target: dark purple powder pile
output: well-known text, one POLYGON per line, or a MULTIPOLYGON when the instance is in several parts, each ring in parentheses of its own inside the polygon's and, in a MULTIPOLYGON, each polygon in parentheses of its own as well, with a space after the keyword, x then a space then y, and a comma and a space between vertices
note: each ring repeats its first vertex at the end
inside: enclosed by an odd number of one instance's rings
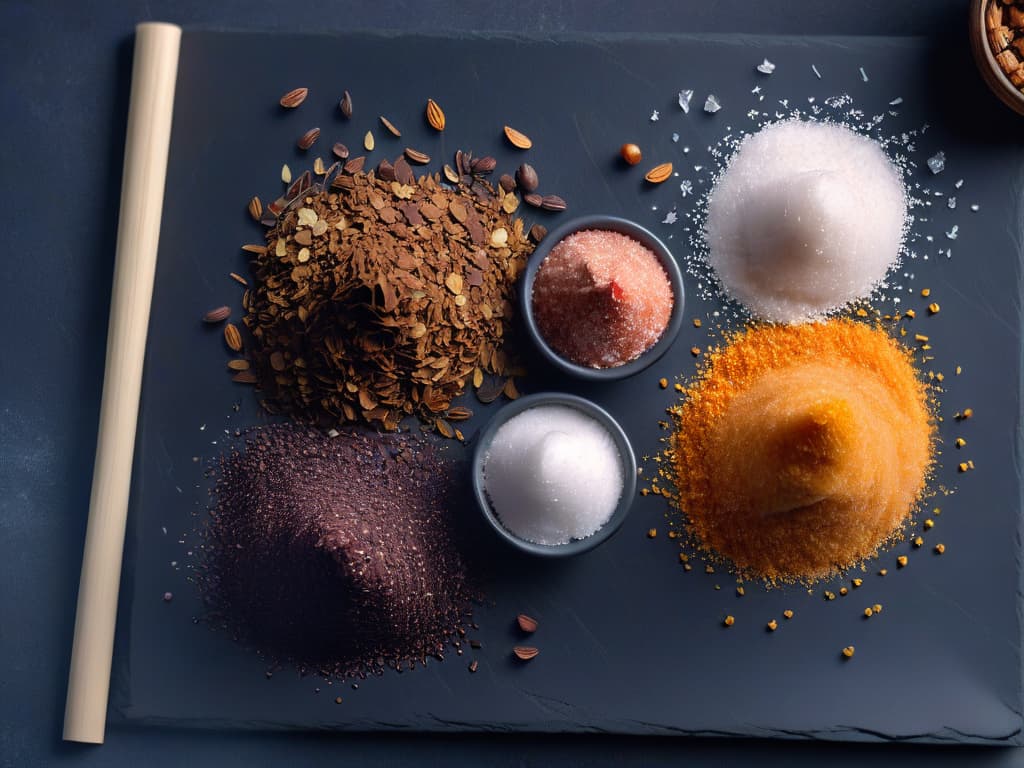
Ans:
POLYGON ((313 429, 284 424, 248 431, 237 447, 221 459, 198 581, 213 619, 276 662, 292 662, 301 669, 345 677, 364 676, 389 666, 403 670, 440 653, 455 634, 464 634, 472 597, 463 562, 453 543, 448 509, 452 498, 450 479, 435 448, 406 435, 348 432, 332 439, 313 429))

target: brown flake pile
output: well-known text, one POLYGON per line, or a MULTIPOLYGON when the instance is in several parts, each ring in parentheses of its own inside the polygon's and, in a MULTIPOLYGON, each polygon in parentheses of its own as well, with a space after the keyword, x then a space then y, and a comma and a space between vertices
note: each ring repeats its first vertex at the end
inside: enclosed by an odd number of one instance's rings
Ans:
POLYGON ((435 448, 401 434, 373 435, 348 430, 332 440, 313 428, 281 424, 249 431, 235 448, 220 460, 210 518, 204 534, 203 562, 196 575, 213 622, 226 628, 276 662, 290 661, 305 670, 346 677, 376 672, 387 666, 404 669, 431 656, 439 657, 449 641, 458 650, 472 600, 464 563, 453 542, 449 508, 452 496, 451 479, 435 448))
POLYGON ((453 401, 471 381, 478 387, 488 378, 491 388, 514 392, 513 369, 502 346, 513 310, 513 285, 532 250, 520 219, 511 218, 520 201, 515 195, 469 175, 452 188, 442 185, 437 174, 415 178, 409 165, 400 159, 386 171, 364 173, 353 166, 332 180, 303 190, 270 223, 265 247, 256 248, 252 268, 256 281, 244 297, 245 323, 255 341, 250 355, 258 382, 268 394, 267 408, 323 425, 363 422, 394 431, 403 417, 414 414, 430 424, 447 415, 453 401))

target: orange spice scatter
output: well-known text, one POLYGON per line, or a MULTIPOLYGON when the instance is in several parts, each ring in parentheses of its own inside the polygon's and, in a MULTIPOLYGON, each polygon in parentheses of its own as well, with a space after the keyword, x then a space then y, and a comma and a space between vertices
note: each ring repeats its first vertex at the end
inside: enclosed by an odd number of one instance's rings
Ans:
POLYGON ((684 402, 673 410, 675 422, 672 450, 680 506, 700 547, 729 558, 741 573, 773 581, 810 580, 829 577, 872 555, 901 529, 924 491, 932 456, 934 428, 924 385, 916 374, 911 354, 881 328, 845 319, 810 324, 752 326, 709 354, 697 379, 686 389, 684 402))

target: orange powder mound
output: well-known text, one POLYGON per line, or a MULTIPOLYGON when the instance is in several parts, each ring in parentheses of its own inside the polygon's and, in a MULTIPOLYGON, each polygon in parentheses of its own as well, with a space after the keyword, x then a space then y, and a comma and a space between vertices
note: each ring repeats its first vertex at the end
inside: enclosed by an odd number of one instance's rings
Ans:
POLYGON ((773 581, 810 580, 829 577, 875 554, 881 546, 898 534, 924 492, 932 458, 934 427, 923 382, 918 378, 910 353, 883 329, 844 319, 796 326, 754 326, 732 338, 727 345, 709 355, 698 378, 687 388, 685 401, 673 410, 675 426, 671 450, 680 506, 700 547, 729 558, 741 574, 773 581))

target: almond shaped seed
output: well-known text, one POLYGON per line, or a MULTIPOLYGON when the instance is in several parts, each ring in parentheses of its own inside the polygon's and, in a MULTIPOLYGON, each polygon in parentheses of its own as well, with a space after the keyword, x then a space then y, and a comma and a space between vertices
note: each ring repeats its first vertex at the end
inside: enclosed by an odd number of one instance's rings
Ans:
POLYGON ((223 321, 230 317, 231 311, 230 307, 226 306, 221 306, 206 312, 203 316, 203 321, 209 323, 218 323, 223 321))
POLYGON ((518 185, 524 192, 529 193, 536 191, 539 185, 539 178, 535 169, 530 164, 524 163, 516 170, 515 179, 518 185))
POLYGON ((352 98, 349 92, 345 90, 342 98, 339 103, 339 108, 345 118, 351 118, 353 113, 353 105, 352 98))
POLYGON ((349 151, 346 145, 340 142, 333 144, 332 153, 341 160, 346 160, 349 156, 349 151))
POLYGON ((405 147, 404 153, 407 159, 411 162, 418 164, 425 164, 429 163, 431 158, 427 155, 419 151, 409 147, 405 147))
POLYGON ((512 145, 520 149, 529 149, 533 146, 530 138, 521 132, 507 125, 503 127, 505 135, 512 145))
POLYGON ((522 631, 528 633, 532 633, 536 631, 538 627, 538 622, 531 617, 524 614, 519 614, 517 617, 517 624, 522 631))
POLYGON ((263 208, 260 198, 257 196, 253 196, 249 202, 248 207, 248 211, 251 217, 257 222, 262 218, 263 208))
POLYGON ((656 166, 646 173, 644 179, 650 183, 657 184, 664 182, 672 175, 673 170, 673 166, 671 162, 667 162, 656 166))
POLYGON ((379 119, 381 123, 393 136, 397 137, 401 137, 401 133, 385 116, 381 115, 379 119))
POLYGON ((305 132, 298 140, 297 143, 298 148, 305 151, 309 149, 316 141, 319 137, 321 131, 319 127, 313 127, 305 132))
POLYGON ((541 207, 543 199, 542 196, 536 193, 529 193, 524 195, 523 196, 523 201, 530 205, 534 207, 541 207))
POLYGON ((243 358, 230 359, 227 366, 230 370, 237 371, 244 371, 249 369, 250 365, 249 361, 243 358))
POLYGON ((426 118, 430 126, 439 132, 444 130, 446 122, 444 112, 436 102, 432 99, 428 99, 426 107, 426 118))
POLYGON ((304 87, 300 87, 292 90, 282 96, 279 101, 281 107, 291 109, 295 108, 304 102, 308 94, 308 88, 304 87))
POLYGON ((375 146, 375 140, 372 131, 367 131, 364 137, 363 144, 366 151, 372 151, 375 146))
POLYGON ((564 199, 556 195, 544 195, 541 200, 540 207, 545 210, 552 211, 562 211, 566 209, 567 205, 564 199))
POLYGON ((242 348, 242 339, 239 330, 234 324, 228 323, 224 328, 224 336, 227 346, 233 351, 240 352, 242 348))
POLYGON ((451 166, 446 163, 443 168, 443 172, 445 177, 448 182, 455 184, 459 183, 459 176, 451 166))
POLYGON ((513 648, 514 655, 521 660, 529 660, 534 658, 540 653, 538 648, 530 646, 518 646, 518 645, 513 648))

